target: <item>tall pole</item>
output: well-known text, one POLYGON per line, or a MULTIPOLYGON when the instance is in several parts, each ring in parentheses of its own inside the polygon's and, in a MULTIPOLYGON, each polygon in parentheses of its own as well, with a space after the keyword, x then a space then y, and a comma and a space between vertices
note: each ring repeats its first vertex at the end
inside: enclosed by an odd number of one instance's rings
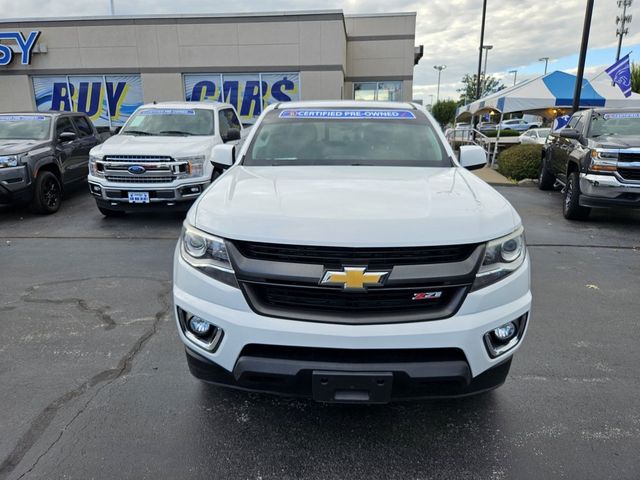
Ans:
POLYGON ((544 75, 548 74, 547 73, 547 69, 549 58, 550 57, 543 57, 539 58, 539 61, 544 61, 545 63, 544 71, 544 75))
POLYGON ((584 73, 584 69, 588 45, 594 2, 594 0, 587 0, 584 22, 582 39, 575 85, 572 109, 573 113, 579 109, 582 85, 584 73))
POLYGON ((437 90, 436 103, 440 102, 439 101, 439 96, 440 84, 441 74, 442 70, 446 69, 446 65, 434 65, 433 68, 437 70, 438 70, 438 79, 437 90))
POLYGON ((628 34, 628 30, 625 26, 627 22, 631 22, 632 16, 630 15, 626 15, 626 8, 632 4, 632 0, 618 0, 618 6, 623 8, 622 16, 617 16, 616 20, 616 24, 620 22, 620 28, 616 30, 616 35, 619 36, 618 43, 616 58, 616 63, 620 58, 623 36, 628 34))
POLYGON ((481 31, 479 53, 478 68, 477 75, 476 96, 476 100, 480 99, 481 91, 481 85, 480 81, 481 73, 482 61, 484 41, 484 37, 486 14, 487 0, 483 0, 482 18, 481 25, 481 31))
POLYGON ((112 16, 115 15, 115 8, 114 1, 116 0, 110 0, 110 13, 112 16))

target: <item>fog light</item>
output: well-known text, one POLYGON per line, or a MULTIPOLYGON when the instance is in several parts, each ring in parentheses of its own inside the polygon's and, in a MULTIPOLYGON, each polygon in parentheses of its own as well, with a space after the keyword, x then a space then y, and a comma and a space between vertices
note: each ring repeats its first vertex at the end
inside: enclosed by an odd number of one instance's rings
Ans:
POLYGON ((493 334, 497 340, 501 342, 505 342, 511 339, 516 333, 517 329, 513 322, 510 322, 506 324, 494 329, 493 334))
POLYGON ((193 315, 189 321, 189 329, 196 335, 200 337, 206 336, 211 332, 212 325, 199 317, 193 315))

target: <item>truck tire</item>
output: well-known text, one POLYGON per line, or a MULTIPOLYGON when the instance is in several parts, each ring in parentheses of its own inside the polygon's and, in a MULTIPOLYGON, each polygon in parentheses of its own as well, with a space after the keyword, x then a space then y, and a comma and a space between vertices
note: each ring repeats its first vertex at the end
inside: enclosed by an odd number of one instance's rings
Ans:
POLYGON ((107 209, 102 207, 98 207, 99 211, 106 217, 120 217, 125 215, 125 211, 119 210, 115 210, 107 209))
POLYGON ((546 165, 546 158, 543 158, 541 164, 538 180, 538 189, 545 191, 553 190, 555 183, 555 177, 547 170, 546 165))
POLYGON ((49 171, 40 171, 35 182, 33 198, 30 207, 33 212, 41 214, 52 214, 59 210, 62 199, 62 191, 60 183, 56 175, 49 171))
POLYGON ((573 171, 569 173, 564 191, 563 214, 566 219, 573 220, 584 220, 589 216, 591 209, 587 207, 580 206, 579 203, 580 190, 579 181, 579 171, 573 171))

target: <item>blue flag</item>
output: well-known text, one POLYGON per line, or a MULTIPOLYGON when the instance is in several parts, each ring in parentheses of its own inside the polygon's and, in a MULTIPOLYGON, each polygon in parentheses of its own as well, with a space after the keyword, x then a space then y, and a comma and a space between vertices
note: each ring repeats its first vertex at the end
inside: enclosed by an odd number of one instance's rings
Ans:
POLYGON ((618 61, 605 70, 606 72, 617 86, 621 89, 625 97, 631 96, 631 72, 629 60, 629 53, 618 61))

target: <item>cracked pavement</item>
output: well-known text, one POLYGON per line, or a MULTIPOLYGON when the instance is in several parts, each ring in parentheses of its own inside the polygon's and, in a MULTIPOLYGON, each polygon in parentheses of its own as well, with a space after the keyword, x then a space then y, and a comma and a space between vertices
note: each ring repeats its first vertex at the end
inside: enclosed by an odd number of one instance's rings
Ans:
POLYGON ((640 294, 640 212, 602 212, 586 223, 566 222, 561 216, 560 194, 523 187, 498 188, 523 215, 533 265, 533 315, 527 340, 516 357, 507 383, 495 392, 467 399, 361 407, 320 405, 311 402, 237 392, 204 385, 190 377, 173 322, 170 294, 171 258, 182 220, 180 215, 130 215, 104 220, 83 188, 69 196, 56 216, 38 217, 20 209, 0 214, 0 479, 139 479, 150 478, 299 479, 358 478, 439 479, 636 478, 640 469, 640 403, 638 298, 640 294))

